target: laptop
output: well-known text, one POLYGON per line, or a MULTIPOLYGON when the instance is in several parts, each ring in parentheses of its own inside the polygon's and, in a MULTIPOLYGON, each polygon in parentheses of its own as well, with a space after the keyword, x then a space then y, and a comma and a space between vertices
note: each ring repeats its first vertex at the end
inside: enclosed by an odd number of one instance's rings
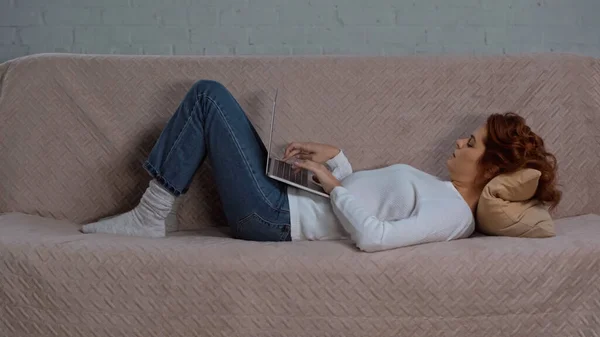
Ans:
POLYGON ((275 97, 273 102, 271 126, 270 130, 268 150, 266 166, 266 175, 271 178, 318 195, 328 198, 330 197, 317 182, 313 180, 314 173, 305 169, 301 169, 296 173, 293 169, 292 165, 279 159, 271 157, 271 153, 273 133, 277 99, 278 93, 278 89, 276 89, 275 97))

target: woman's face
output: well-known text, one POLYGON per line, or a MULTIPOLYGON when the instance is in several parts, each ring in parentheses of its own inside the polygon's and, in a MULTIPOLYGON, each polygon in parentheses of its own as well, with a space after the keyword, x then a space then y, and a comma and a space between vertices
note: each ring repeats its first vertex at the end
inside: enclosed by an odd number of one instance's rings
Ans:
POLYGON ((475 183, 479 168, 478 163, 485 151, 484 140, 486 136, 486 132, 485 124, 473 132, 469 137, 456 140, 455 149, 448 160, 447 165, 450 175, 451 180, 464 182, 467 183, 475 183))

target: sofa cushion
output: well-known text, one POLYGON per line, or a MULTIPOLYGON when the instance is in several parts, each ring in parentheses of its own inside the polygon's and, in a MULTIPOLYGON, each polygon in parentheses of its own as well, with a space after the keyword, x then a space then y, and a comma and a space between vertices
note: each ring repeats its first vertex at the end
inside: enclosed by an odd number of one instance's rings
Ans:
POLYGON ((497 336, 582 336, 581 331, 595 331, 598 320, 600 285, 600 215, 590 215, 557 220, 557 237, 545 239, 529 239, 486 236, 448 242, 427 244, 370 254, 360 252, 346 241, 294 242, 261 243, 231 239, 216 229, 204 229, 198 232, 182 231, 164 238, 141 238, 102 234, 81 234, 78 226, 70 222, 14 213, 0 216, 0 336, 47 336, 49 330, 60 336, 207 336, 409 336, 413 337, 439 335, 439 331, 448 331, 444 336, 476 337, 498 330, 497 336))
POLYGON ((550 237, 555 236, 554 223, 547 209, 537 200, 533 198, 537 189, 541 171, 527 168, 510 174, 501 174, 490 181, 485 187, 480 198, 477 209, 477 224, 478 230, 485 234, 516 237, 526 237, 535 238, 550 237))

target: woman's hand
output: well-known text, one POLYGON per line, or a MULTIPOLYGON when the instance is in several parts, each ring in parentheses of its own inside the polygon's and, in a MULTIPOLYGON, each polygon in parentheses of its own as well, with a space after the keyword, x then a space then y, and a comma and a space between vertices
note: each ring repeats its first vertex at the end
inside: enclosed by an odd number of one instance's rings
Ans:
POLYGON ((284 158, 281 160, 286 161, 293 157, 305 160, 309 160, 319 164, 322 164, 336 156, 340 151, 340 149, 330 145, 317 143, 307 142, 293 142, 288 145, 285 151, 284 158))
POLYGON ((326 193, 330 194, 333 189, 337 186, 341 186, 341 184, 337 178, 322 164, 311 160, 306 160, 298 159, 293 164, 294 167, 305 169, 313 172, 316 177, 326 193))

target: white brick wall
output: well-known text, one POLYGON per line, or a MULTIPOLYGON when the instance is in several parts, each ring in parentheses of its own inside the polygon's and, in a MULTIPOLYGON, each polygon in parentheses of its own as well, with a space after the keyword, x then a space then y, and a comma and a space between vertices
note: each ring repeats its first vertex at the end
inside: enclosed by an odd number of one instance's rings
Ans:
POLYGON ((16 35, 16 29, 11 27, 0 27, 0 41, 15 41, 16 35))
POLYGON ((50 27, 65 26, 92 25, 102 25, 102 9, 98 8, 72 8, 74 7, 66 8, 53 7, 47 9, 42 12, 43 22, 44 20, 44 26, 50 27))
POLYGON ((234 54, 288 55, 319 54, 401 55, 412 54, 490 54, 532 52, 573 52, 600 57, 600 0, 300 0, 0 0, 0 62, 23 55, 46 52, 209 55, 234 54))

